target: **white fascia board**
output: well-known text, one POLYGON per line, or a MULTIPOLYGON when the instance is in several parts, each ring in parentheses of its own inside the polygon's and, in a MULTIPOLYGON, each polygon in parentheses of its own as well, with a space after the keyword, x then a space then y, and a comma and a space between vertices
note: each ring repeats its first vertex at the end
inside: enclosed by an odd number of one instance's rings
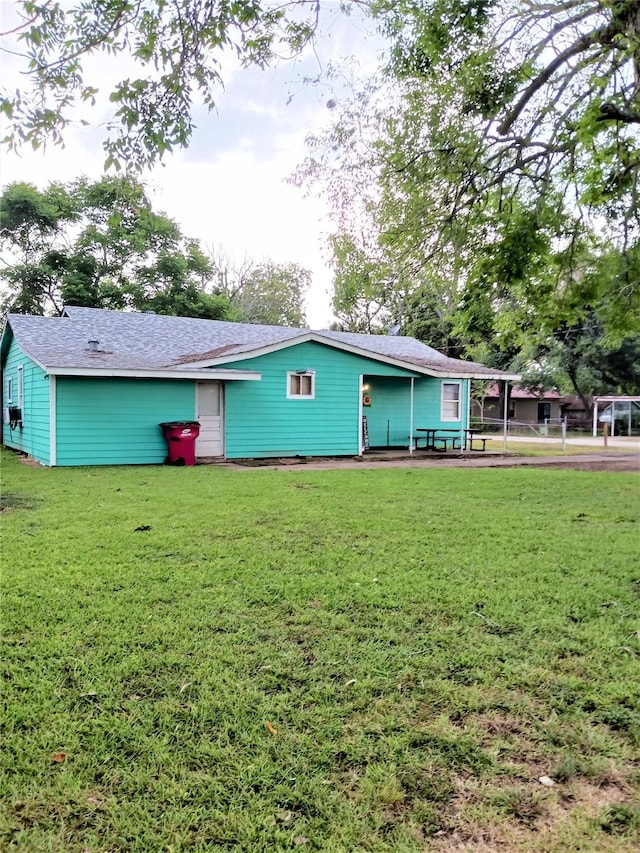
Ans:
POLYGON ((521 379, 521 375, 515 374, 510 374, 494 373, 489 375, 482 373, 471 373, 449 372, 439 372, 436 374, 432 374, 441 378, 462 379, 484 380, 488 381, 505 380, 510 382, 514 381, 518 381, 521 379))
POLYGON ((615 395, 613 396, 594 396, 593 399, 594 402, 607 402, 611 403, 618 402, 640 402, 640 396, 615 395))
POLYGON ((307 342, 313 342, 361 356, 369 360, 378 361, 416 373, 427 373, 431 375, 436 375, 422 367, 387 356, 382 355, 363 348, 357 347, 325 337, 318 333, 309 331, 301 336, 239 353, 221 355, 215 358, 200 362, 193 362, 191 366, 201 366, 227 364, 236 361, 251 359, 295 346, 307 342))
POLYGON ((57 463, 57 411, 56 394, 57 392, 55 376, 50 376, 49 381, 49 463, 50 467, 55 467, 57 463))
POLYGON ((449 368, 440 370, 436 367, 429 367, 371 351, 371 350, 324 337, 321 333, 317 334, 312 333, 314 341, 358 355, 371 360, 377 361, 407 370, 415 374, 420 374, 437 378, 468 379, 497 379, 520 380, 520 375, 496 373, 489 376, 483 373, 476 374, 468 372, 453 371, 449 368))
POLYGON ((47 367, 46 371, 51 376, 68 376, 106 378, 138 378, 161 379, 191 379, 203 381, 209 380, 238 381, 260 381, 262 377, 261 372, 237 370, 204 370, 180 370, 172 369, 150 370, 99 368, 47 367))

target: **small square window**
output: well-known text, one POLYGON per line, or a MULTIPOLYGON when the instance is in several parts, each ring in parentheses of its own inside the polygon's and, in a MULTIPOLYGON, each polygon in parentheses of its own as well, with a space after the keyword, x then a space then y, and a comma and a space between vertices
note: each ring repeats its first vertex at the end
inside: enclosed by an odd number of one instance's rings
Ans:
POLYGON ((298 398, 313 399, 315 395, 315 373, 310 371, 303 372, 289 372, 287 376, 287 398, 298 398))
POLYGON ((441 416, 441 421, 460 421, 460 383, 456 382, 443 382, 442 387, 441 416))

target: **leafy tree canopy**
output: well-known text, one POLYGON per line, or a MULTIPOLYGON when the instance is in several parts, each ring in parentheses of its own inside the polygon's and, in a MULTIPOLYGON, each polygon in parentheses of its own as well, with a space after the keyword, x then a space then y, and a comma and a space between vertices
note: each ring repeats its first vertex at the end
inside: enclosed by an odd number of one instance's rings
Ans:
POLYGON ((304 327, 306 323, 304 302, 311 283, 311 272, 297 263, 278 264, 270 260, 259 262, 246 258, 241 262, 233 261, 221 248, 212 250, 211 261, 219 290, 228 297, 240 320, 251 323, 297 327, 304 327))
POLYGON ((153 212, 142 185, 135 180, 122 178, 107 178, 94 183, 82 179, 66 185, 53 183, 41 191, 29 184, 18 183, 7 186, 0 199, 0 243, 3 253, 0 277, 6 287, 3 309, 21 313, 43 314, 60 312, 63 304, 120 309, 129 308, 213 319, 233 318, 234 313, 226 296, 212 292, 207 286, 212 276, 211 264, 196 242, 185 238, 176 223, 164 215, 153 212))
POLYGON ((334 113, 336 119, 326 132, 309 140, 309 154, 294 178, 299 184, 321 187, 332 203, 336 231, 332 238, 336 266, 335 303, 344 324, 357 327, 373 316, 380 330, 394 323, 446 349, 471 357, 477 348, 488 344, 487 362, 504 367, 524 359, 548 358, 551 348, 566 347, 566 329, 595 330, 590 321, 596 317, 599 351, 615 351, 637 336, 640 326, 640 209, 638 203, 638 168, 640 164, 640 3, 594 0, 426 0, 422 2, 380 0, 371 6, 391 44, 387 64, 376 76, 359 85, 334 113))
POLYGON ((200 0, 102 0, 93 3, 74 0, 19 0, 19 23, 5 37, 16 36, 16 51, 24 56, 29 85, 14 93, 5 92, 0 106, 10 126, 9 142, 15 146, 25 142, 37 147, 49 141, 61 142, 68 127, 76 120, 76 106, 93 102, 105 93, 114 107, 108 130, 106 166, 123 164, 140 167, 148 165, 176 147, 186 146, 194 129, 193 110, 198 103, 212 109, 222 84, 222 62, 225 55, 237 57, 243 65, 266 66, 278 58, 297 55, 310 40, 317 26, 320 3, 315 0, 295 0, 289 3, 273 3, 268 0, 235 0, 231 2, 204 2, 200 0), (98 80, 91 59, 98 54, 109 70, 98 80), (106 93, 100 87, 111 75, 114 79, 106 93))
POLYGON ((197 242, 184 237, 178 225, 164 214, 154 212, 142 184, 132 178, 105 178, 93 183, 83 179, 67 184, 52 183, 42 191, 27 183, 10 184, 0 197, 0 279, 6 288, 0 307, 14 312, 36 314, 59 313, 64 304, 117 309, 152 310, 158 313, 299 327, 305 325, 304 302, 311 280, 311 272, 295 263, 278 264, 268 260, 257 263, 247 259, 240 265, 234 265, 221 249, 206 255, 197 242))

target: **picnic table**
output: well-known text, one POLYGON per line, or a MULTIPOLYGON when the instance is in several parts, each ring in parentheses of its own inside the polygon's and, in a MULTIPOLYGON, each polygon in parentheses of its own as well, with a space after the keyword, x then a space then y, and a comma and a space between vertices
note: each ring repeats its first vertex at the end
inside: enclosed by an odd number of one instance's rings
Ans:
POLYGON ((416 433, 421 433, 415 438, 416 444, 416 449, 419 449, 419 440, 424 439, 425 443, 425 449, 433 451, 439 450, 460 449, 461 429, 416 428, 416 433))
POLYGON ((485 451, 487 438, 478 435, 479 430, 467 429, 415 428, 418 435, 414 436, 416 449, 420 448, 419 441, 424 441, 424 449, 434 451, 442 450, 446 451, 460 449, 460 442, 462 438, 462 449, 473 451, 478 450, 485 451), (481 447, 474 447, 474 443, 480 443, 481 447))
POLYGON ((466 429, 465 432, 464 449, 472 451, 477 450, 485 451, 486 447, 487 438, 478 434, 480 430, 466 429), (479 448, 473 446, 474 441, 481 444, 481 447, 479 448))

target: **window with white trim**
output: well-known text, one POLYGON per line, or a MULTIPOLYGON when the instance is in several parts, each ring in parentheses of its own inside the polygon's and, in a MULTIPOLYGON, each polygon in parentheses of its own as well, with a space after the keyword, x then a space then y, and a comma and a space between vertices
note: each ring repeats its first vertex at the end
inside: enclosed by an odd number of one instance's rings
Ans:
POLYGON ((287 398, 294 399, 314 399, 315 395, 315 371, 293 371, 287 373, 287 398))
POLYGON ((7 376, 6 381, 6 402, 8 405, 13 403, 13 379, 11 376, 7 376))
POLYGON ((441 421, 460 421, 461 384, 458 382, 442 382, 441 413, 441 421))
POLYGON ((24 404, 24 375, 23 366, 19 365, 17 369, 18 373, 18 387, 17 391, 18 395, 18 399, 17 403, 18 407, 22 409, 24 404))

